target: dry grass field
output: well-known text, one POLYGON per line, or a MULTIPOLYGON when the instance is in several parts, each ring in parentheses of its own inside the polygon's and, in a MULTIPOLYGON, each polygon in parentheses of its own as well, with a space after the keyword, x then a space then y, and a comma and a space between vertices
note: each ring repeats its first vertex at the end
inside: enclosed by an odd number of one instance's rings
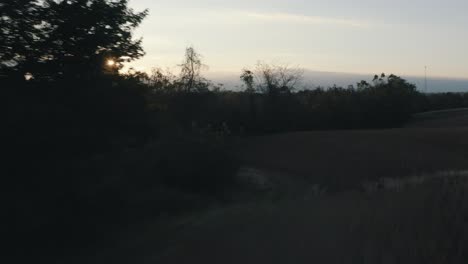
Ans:
POLYGON ((385 263, 466 263, 468 226, 467 219, 468 208, 466 179, 458 178, 456 182, 437 180, 396 193, 385 191, 368 196, 356 193, 344 193, 332 196, 327 196, 305 201, 286 201, 275 204, 263 204, 249 207, 233 208, 203 218, 169 243, 165 252, 154 258, 149 263, 275 263, 363 263, 368 264, 385 263))
MULTIPOLYGON (((210 210, 165 226, 156 221, 115 238, 121 242, 108 247, 106 252, 94 255, 91 262, 88 258, 85 263, 165 263, 170 264, 211 263, 245 263, 249 264, 266 263, 359 263, 368 264, 406 263, 410 264, 443 263, 465 263, 468 256, 467 244, 468 232, 468 183, 466 174, 447 178, 428 179, 425 183, 411 186, 397 192, 393 190, 385 190, 370 194, 355 192, 347 192, 304 199, 255 202, 210 210)), ((77 263, 84 263, 76 257, 77 263)))
MULTIPOLYGON (((85 261, 89 263, 256 263, 363 263, 368 264, 412 263, 465 263, 468 256, 468 176, 468 127, 429 128, 413 124, 408 128, 385 130, 308 132, 282 134, 242 139, 232 151, 245 167, 254 168, 276 177, 286 177, 290 193, 297 194, 272 200, 264 199, 211 209, 176 221, 169 219, 170 224, 149 222, 144 226, 133 228, 113 241, 121 241, 107 246, 107 250, 85 261), (425 181, 399 189, 384 189, 369 193, 358 189, 365 182, 372 182, 384 178, 408 179, 411 176, 426 176, 425 181), (329 191, 308 197, 304 191, 315 184, 323 185, 329 191), (452 176, 440 177, 444 171, 453 171, 452 176)), ((447 122, 443 117, 439 122, 447 122)))
POLYGON ((466 127, 468 126, 468 108, 461 108, 459 109, 453 109, 438 111, 427 112, 414 115, 412 120, 406 127, 422 127, 429 128, 466 127))
POLYGON ((468 169, 468 128, 459 125, 468 120, 467 116, 463 111, 452 118, 447 118, 447 114, 437 112, 424 114, 424 120, 430 120, 430 125, 419 116, 406 128, 388 130, 305 132, 274 135, 245 139, 235 151, 236 155, 246 165, 311 182, 320 184, 339 192, 304 201, 287 199, 273 205, 259 205, 220 213, 197 225, 189 232, 183 234, 158 261, 162 263, 187 263, 201 261, 205 263, 413 263, 464 263, 467 257, 468 225, 467 188, 465 176, 435 179, 397 192, 384 190, 373 194, 351 191, 365 181, 376 181, 381 178, 403 178, 416 175, 430 175, 443 171, 463 171, 468 169))
POLYGON ((306 178, 313 182, 326 185, 339 190, 346 189, 362 181, 388 177, 397 178, 411 175, 441 171, 468 170, 468 128, 440 128, 436 129, 422 128, 404 128, 388 130, 306 132, 273 135, 246 139, 237 150, 237 155, 243 162, 252 166, 283 172, 288 174, 306 178))

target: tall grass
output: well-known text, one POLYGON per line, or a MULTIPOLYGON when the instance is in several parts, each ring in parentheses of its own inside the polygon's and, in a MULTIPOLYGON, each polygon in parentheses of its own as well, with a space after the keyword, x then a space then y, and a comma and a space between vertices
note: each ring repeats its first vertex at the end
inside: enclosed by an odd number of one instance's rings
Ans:
POLYGON ((184 228, 189 232, 181 232, 173 234, 171 242, 158 255, 158 263, 191 263, 203 261, 210 263, 338 263, 386 264, 453 263, 465 263, 468 256, 468 179, 464 176, 430 177, 424 182, 407 186, 399 191, 386 190, 370 193, 349 192, 317 197, 302 202, 298 200, 256 204, 228 209, 210 215, 195 221, 194 226, 184 228))

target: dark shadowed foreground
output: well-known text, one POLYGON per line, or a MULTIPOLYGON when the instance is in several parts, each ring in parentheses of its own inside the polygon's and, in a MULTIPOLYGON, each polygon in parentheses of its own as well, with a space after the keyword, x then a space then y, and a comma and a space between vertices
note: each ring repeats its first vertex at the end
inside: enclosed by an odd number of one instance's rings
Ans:
POLYGON ((468 227, 467 219, 468 205, 466 198, 467 180, 465 176, 428 179, 423 183, 408 186, 403 190, 384 190, 374 193, 347 192, 339 194, 273 202, 267 201, 212 210, 174 223, 165 225, 155 221, 123 235, 102 253, 102 249, 92 261, 87 258, 86 263, 312 263, 464 263, 467 257, 466 247, 468 227))
MULTIPOLYGON (((250 202, 244 200, 227 206, 216 206, 198 213, 172 218, 168 216, 133 227, 99 246, 99 251, 84 249, 76 255, 85 255, 86 263, 322 263, 463 263, 467 258, 468 226, 467 171, 468 129, 462 128, 428 129, 420 128, 371 131, 345 131, 292 133, 245 139, 232 150, 244 165, 262 172, 270 177, 272 183, 260 191, 255 199, 250 202), (376 182, 375 188, 367 189, 362 186, 376 182), (453 173, 440 173, 445 171, 456 171, 453 173)), ((77 261, 82 263, 82 257, 75 257, 77 261)))
POLYGON ((383 191, 373 195, 349 193, 303 201, 292 201, 226 210, 196 223, 184 232, 175 240, 169 243, 167 249, 161 256, 151 259, 152 263, 414 263, 464 263, 467 257, 466 244, 468 225, 466 218, 468 211, 466 199, 466 180, 452 178, 446 181, 439 180, 398 192, 383 191))

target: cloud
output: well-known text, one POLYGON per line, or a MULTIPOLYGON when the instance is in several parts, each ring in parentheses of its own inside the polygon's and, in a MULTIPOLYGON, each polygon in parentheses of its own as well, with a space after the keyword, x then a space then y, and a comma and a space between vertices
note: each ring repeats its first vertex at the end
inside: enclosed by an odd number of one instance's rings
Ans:
POLYGON ((176 14, 170 12, 161 10, 154 19, 158 20, 153 24, 180 25, 184 28, 191 25, 207 25, 211 26, 230 25, 246 25, 258 22, 283 23, 290 23, 308 25, 315 25, 347 27, 362 28, 370 28, 372 24, 368 21, 349 18, 344 18, 324 16, 313 16, 282 12, 271 12, 251 11, 243 9, 213 9, 191 8, 180 9, 176 14))
POLYGON ((244 14, 251 19, 266 21, 276 22, 297 23, 303 24, 326 25, 331 25, 351 27, 369 27, 370 25, 364 21, 360 21, 351 19, 333 18, 320 16, 312 16, 302 15, 287 13, 266 13, 248 12, 244 14))

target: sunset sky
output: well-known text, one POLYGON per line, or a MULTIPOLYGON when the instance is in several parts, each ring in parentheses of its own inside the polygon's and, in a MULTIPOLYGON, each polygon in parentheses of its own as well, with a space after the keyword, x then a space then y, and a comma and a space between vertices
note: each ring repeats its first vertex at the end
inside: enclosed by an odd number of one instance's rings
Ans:
POLYGON ((258 61, 286 63, 317 71, 359 73, 363 74, 381 72, 419 76, 424 75, 424 66, 428 65, 431 76, 462 78, 468 78, 468 1, 464 0, 395 0, 391 1, 369 0, 340 1, 336 0, 238 0, 234 1, 220 0, 177 0, 165 1, 143 0, 131 0, 130 5, 138 11, 148 7, 151 13, 135 34, 144 37, 145 58, 133 63, 137 69, 146 70, 154 66, 172 68, 181 62, 186 46, 193 45, 202 55, 211 72, 237 73, 244 67, 253 65, 258 61))

